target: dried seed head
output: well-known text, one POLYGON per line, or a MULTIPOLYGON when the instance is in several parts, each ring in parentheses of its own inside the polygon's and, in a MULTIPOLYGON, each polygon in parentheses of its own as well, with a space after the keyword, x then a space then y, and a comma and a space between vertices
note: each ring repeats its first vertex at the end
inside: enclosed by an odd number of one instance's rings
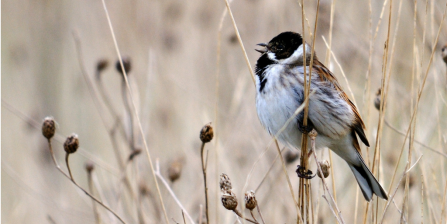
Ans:
POLYGON ((168 169, 168 176, 171 182, 173 182, 180 178, 183 165, 183 158, 178 158, 171 162, 171 163, 168 169))
POLYGON ((232 34, 228 39, 231 45, 232 44, 237 44, 238 40, 237 35, 236 34, 232 34))
MULTIPOLYGON (((124 68, 125 71, 128 76, 131 69, 131 62, 130 57, 126 56, 123 56, 122 59, 123 64, 124 68)), ((116 68, 118 72, 122 75, 123 75, 123 73, 119 59, 118 59, 116 63, 116 68)))
POLYGON ((107 59, 101 59, 97 62, 96 69, 98 73, 101 72, 107 68, 109 63, 107 59))
POLYGON ((48 140, 52 138, 54 136, 56 128, 55 122, 53 118, 51 117, 46 117, 43 122, 42 128, 42 132, 43 136, 47 138, 48 140))
POLYGON ((286 150, 285 156, 285 160, 287 164, 290 164, 297 160, 299 157, 299 155, 298 150, 286 150))
POLYGON ((203 143, 207 143, 211 141, 212 140, 214 135, 212 125, 211 127, 211 122, 210 122, 203 127, 200 132, 200 138, 203 143))
POLYGON ((443 60, 447 65, 447 45, 445 45, 442 49, 441 55, 442 55, 443 60))
POLYGON ((245 192, 245 205, 247 209, 251 210, 255 209, 257 205, 257 201, 255 197, 255 192, 252 190, 245 192))
POLYGON ((235 194, 231 191, 228 191, 222 194, 224 195, 221 196, 221 200, 224 207, 229 210, 235 210, 237 208, 238 202, 235 194))
POLYGON ((377 110, 380 110, 381 98, 381 89, 379 88, 376 93, 376 96, 374 101, 374 105, 377 110))
POLYGON ((140 154, 141 154, 142 150, 139 148, 135 148, 137 149, 133 150, 128 159, 130 161, 134 159, 134 157, 140 154))
POLYGON ((90 161, 87 161, 85 164, 85 168, 89 174, 90 173, 94 170, 94 163, 90 161))
POLYGON ((222 192, 224 192, 231 191, 232 187, 231 181, 229 177, 226 174, 222 173, 220 177, 220 188, 222 192))
POLYGON ((72 134, 71 136, 67 137, 67 138, 64 144, 64 148, 65 152, 70 154, 76 152, 79 146, 79 140, 77 134, 72 134))
MULTIPOLYGON (((326 160, 322 161, 320 161, 319 164, 321 168, 324 178, 327 178, 329 176, 330 172, 330 165, 328 161, 326 160)), ((321 179, 322 177, 320 173, 318 169, 317 174, 321 179)))
POLYGON ((144 196, 145 196, 151 193, 150 190, 144 181, 141 181, 139 184, 139 190, 141 195, 144 196))

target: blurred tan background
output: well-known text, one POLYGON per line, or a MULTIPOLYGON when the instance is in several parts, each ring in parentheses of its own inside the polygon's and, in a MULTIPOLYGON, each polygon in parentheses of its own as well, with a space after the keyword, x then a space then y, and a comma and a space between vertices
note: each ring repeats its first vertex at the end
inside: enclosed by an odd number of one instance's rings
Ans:
MULTIPOLYGON (((40 124, 44 117, 53 116, 58 123, 57 133, 64 136, 77 132, 82 149, 70 156, 73 177, 87 189, 87 174, 83 166, 87 160, 95 163, 94 178, 105 202, 129 223, 137 223, 135 204, 125 190, 120 180, 121 174, 108 132, 114 121, 102 99, 96 104, 82 73, 74 38, 78 35, 82 52, 81 58, 90 80, 94 84, 96 63, 101 59, 108 60, 109 66, 100 76, 114 108, 129 127, 121 93, 122 80, 115 68, 117 55, 101 1, 46 1, 2 0, 2 202, 2 223, 95 223, 91 200, 57 171, 51 160, 46 139, 41 135, 40 124)), ((208 174, 210 210, 210 223, 235 223, 236 217, 221 206, 218 179, 222 172, 229 174, 241 205, 243 197, 243 186, 247 184, 246 190, 255 189, 269 169, 277 153, 273 146, 261 157, 271 140, 258 121, 255 105, 255 90, 230 18, 226 15, 219 33, 219 24, 225 9, 225 1, 132 0, 128 1, 106 1, 121 54, 130 56, 132 67, 129 77, 153 162, 158 158, 162 175, 166 177, 171 162, 180 159, 183 163, 180 179, 169 185, 195 221, 199 220, 200 205, 204 205, 203 180, 201 168, 199 131, 207 122, 213 122, 216 137, 206 147, 209 153, 208 174)), ((446 214, 441 214, 441 206, 445 207, 446 157, 431 150, 446 154, 447 126, 446 67, 441 56, 441 48, 447 40, 447 27, 444 22, 417 113, 415 138, 433 150, 415 143, 412 162, 424 155, 412 171, 407 214, 410 222, 440 223, 446 214)), ((387 34, 389 7, 387 3, 372 50, 369 88, 367 80, 371 32, 374 36, 384 1, 372 1, 371 12, 368 3, 337 0, 334 11, 332 49, 346 75, 365 123, 371 148, 363 152, 366 158, 372 159, 378 122, 378 112, 372 104, 381 81, 383 49, 387 34)), ((415 76, 412 77, 414 1, 402 1, 399 29, 395 34, 400 1, 393 1, 390 43, 397 34, 391 74, 386 120, 400 131, 407 131, 416 94, 423 81, 446 2, 439 0, 417 1, 415 76)), ((255 50, 257 43, 267 42, 282 31, 302 32, 300 4, 296 1, 236 0, 230 4, 252 67, 260 55, 255 50)), ((276 162, 265 181, 256 194, 266 223, 296 223, 296 213, 280 163, 276 162)), ((334 155, 335 184, 338 204, 347 223, 363 222, 365 204, 354 177, 343 161, 334 155)), ((163 223, 159 202, 147 158, 143 151, 126 170, 136 193, 141 183, 146 185, 155 197, 141 200, 145 223, 163 223)), ((407 160, 408 140, 402 160, 397 161, 404 138, 386 125, 382 132, 380 178, 383 185, 388 191, 395 165, 400 163, 396 178, 400 178, 407 160)), ((329 39, 330 18, 332 1, 321 0, 315 50, 321 61, 326 61, 326 47, 322 38, 329 39)), ((335 219, 323 199, 320 180, 314 178, 314 203, 319 205, 318 223, 334 223, 335 219)), ((169 218, 182 223, 181 210, 162 184, 161 190, 169 218)), ((316 1, 304 1, 308 23, 312 28, 315 20, 316 1)), ((332 57, 328 65, 346 92, 349 87, 332 57)), ((122 134, 115 137, 124 162, 131 151, 122 134)), ((386 215, 386 223, 397 223, 401 215, 392 203, 386 215)), ((52 142, 59 163, 65 171, 64 154, 61 142, 52 142)), ((287 167, 296 192, 298 180, 295 174, 298 159, 287 167)), ((105 209, 99 208, 103 223, 118 223, 105 209)), ((395 200, 397 208, 402 209, 404 193, 402 185, 397 192, 395 200)), ((322 158, 328 158, 325 150, 319 153, 322 158)), ((382 200, 379 205, 380 212, 386 203, 382 200)), ((366 223, 373 223, 370 214, 366 223)), ((397 180, 391 185, 394 192, 397 180)), ((93 85, 97 94, 99 86, 93 85)), ((307 32, 306 41, 311 41, 307 32)))

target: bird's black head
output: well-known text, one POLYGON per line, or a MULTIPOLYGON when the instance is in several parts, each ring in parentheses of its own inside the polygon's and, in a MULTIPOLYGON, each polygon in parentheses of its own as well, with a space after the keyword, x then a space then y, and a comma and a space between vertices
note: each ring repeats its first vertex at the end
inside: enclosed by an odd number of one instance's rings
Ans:
POLYGON ((303 41, 302 36, 298 33, 292 32, 288 31, 290 32, 284 32, 280 34, 275 37, 267 44, 262 43, 257 45, 265 47, 265 49, 260 50, 256 50, 259 52, 264 53, 273 53, 273 55, 269 56, 269 58, 278 60, 285 59, 289 57, 302 45, 303 41), (270 57, 274 55, 274 58, 270 57))

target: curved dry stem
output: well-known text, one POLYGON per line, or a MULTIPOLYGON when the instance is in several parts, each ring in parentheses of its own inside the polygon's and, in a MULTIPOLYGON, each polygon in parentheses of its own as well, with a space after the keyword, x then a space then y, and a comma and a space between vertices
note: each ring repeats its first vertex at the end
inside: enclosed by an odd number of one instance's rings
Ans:
POLYGON ((254 211, 250 210, 250 213, 253 219, 256 223, 259 223, 254 216, 253 212, 254 211))
POLYGON ((252 223, 259 224, 259 223, 250 219, 243 217, 241 213, 236 209, 233 210, 233 211, 236 215, 245 220, 252 223))
POLYGON ((164 185, 170 194, 177 204, 184 212, 190 221, 191 223, 195 223, 194 221, 187 211, 176 196, 172 189, 170 187, 168 183, 161 174, 160 171, 158 160, 157 160, 155 165, 156 165, 155 169, 155 173, 156 177, 158 177, 164 185))
POLYGON ((65 160, 67 168, 69 173, 70 178, 74 183, 74 181, 71 171, 69 164, 69 155, 71 154, 67 153, 66 152, 65 160))
MULTIPOLYGON (((423 143, 422 142, 415 139, 414 138, 414 142, 415 142, 424 147, 437 154, 447 158, 447 154, 440 152, 433 148, 423 143)), ((384 121, 385 125, 389 127, 389 128, 402 136, 406 137, 405 136, 406 134, 395 127, 385 119, 384 121)))
POLYGON ((265 224, 265 222, 262 215, 261 210, 259 206, 259 203, 257 206, 257 210, 261 218, 262 223, 265 224))
MULTIPOLYGON (((277 154, 275 158, 270 166, 268 170, 264 175, 261 181, 255 189, 254 191, 257 192, 258 192, 258 191, 262 185, 273 168, 280 155, 280 154, 277 154)), ((281 153, 286 149, 284 147, 282 150, 281 148, 281 153)), ((261 156, 263 155, 266 151, 263 152, 261 156)))
MULTIPOLYGON (((77 187, 82 191, 88 196, 99 204, 114 215, 121 223, 125 223, 123 219, 116 213, 102 202, 91 194, 76 183, 72 177, 64 172, 60 167, 55 158, 55 156, 52 147, 51 141, 52 140, 48 139, 48 142, 50 153, 52 157, 54 163, 57 169, 66 177, 77 187)), ((66 157, 66 161, 68 158, 69 157, 66 157)), ((68 167, 68 162, 67 165, 68 167)))

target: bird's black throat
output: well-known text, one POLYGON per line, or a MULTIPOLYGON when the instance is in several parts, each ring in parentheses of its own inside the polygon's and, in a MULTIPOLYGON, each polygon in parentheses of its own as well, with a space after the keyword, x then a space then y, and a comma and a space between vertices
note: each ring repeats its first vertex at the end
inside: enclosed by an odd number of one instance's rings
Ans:
POLYGON ((263 90, 267 82, 267 80, 265 77, 265 71, 268 67, 269 66, 276 63, 273 60, 269 59, 267 54, 265 53, 257 60, 255 72, 258 77, 259 77, 260 83, 259 92, 261 93, 263 90))

